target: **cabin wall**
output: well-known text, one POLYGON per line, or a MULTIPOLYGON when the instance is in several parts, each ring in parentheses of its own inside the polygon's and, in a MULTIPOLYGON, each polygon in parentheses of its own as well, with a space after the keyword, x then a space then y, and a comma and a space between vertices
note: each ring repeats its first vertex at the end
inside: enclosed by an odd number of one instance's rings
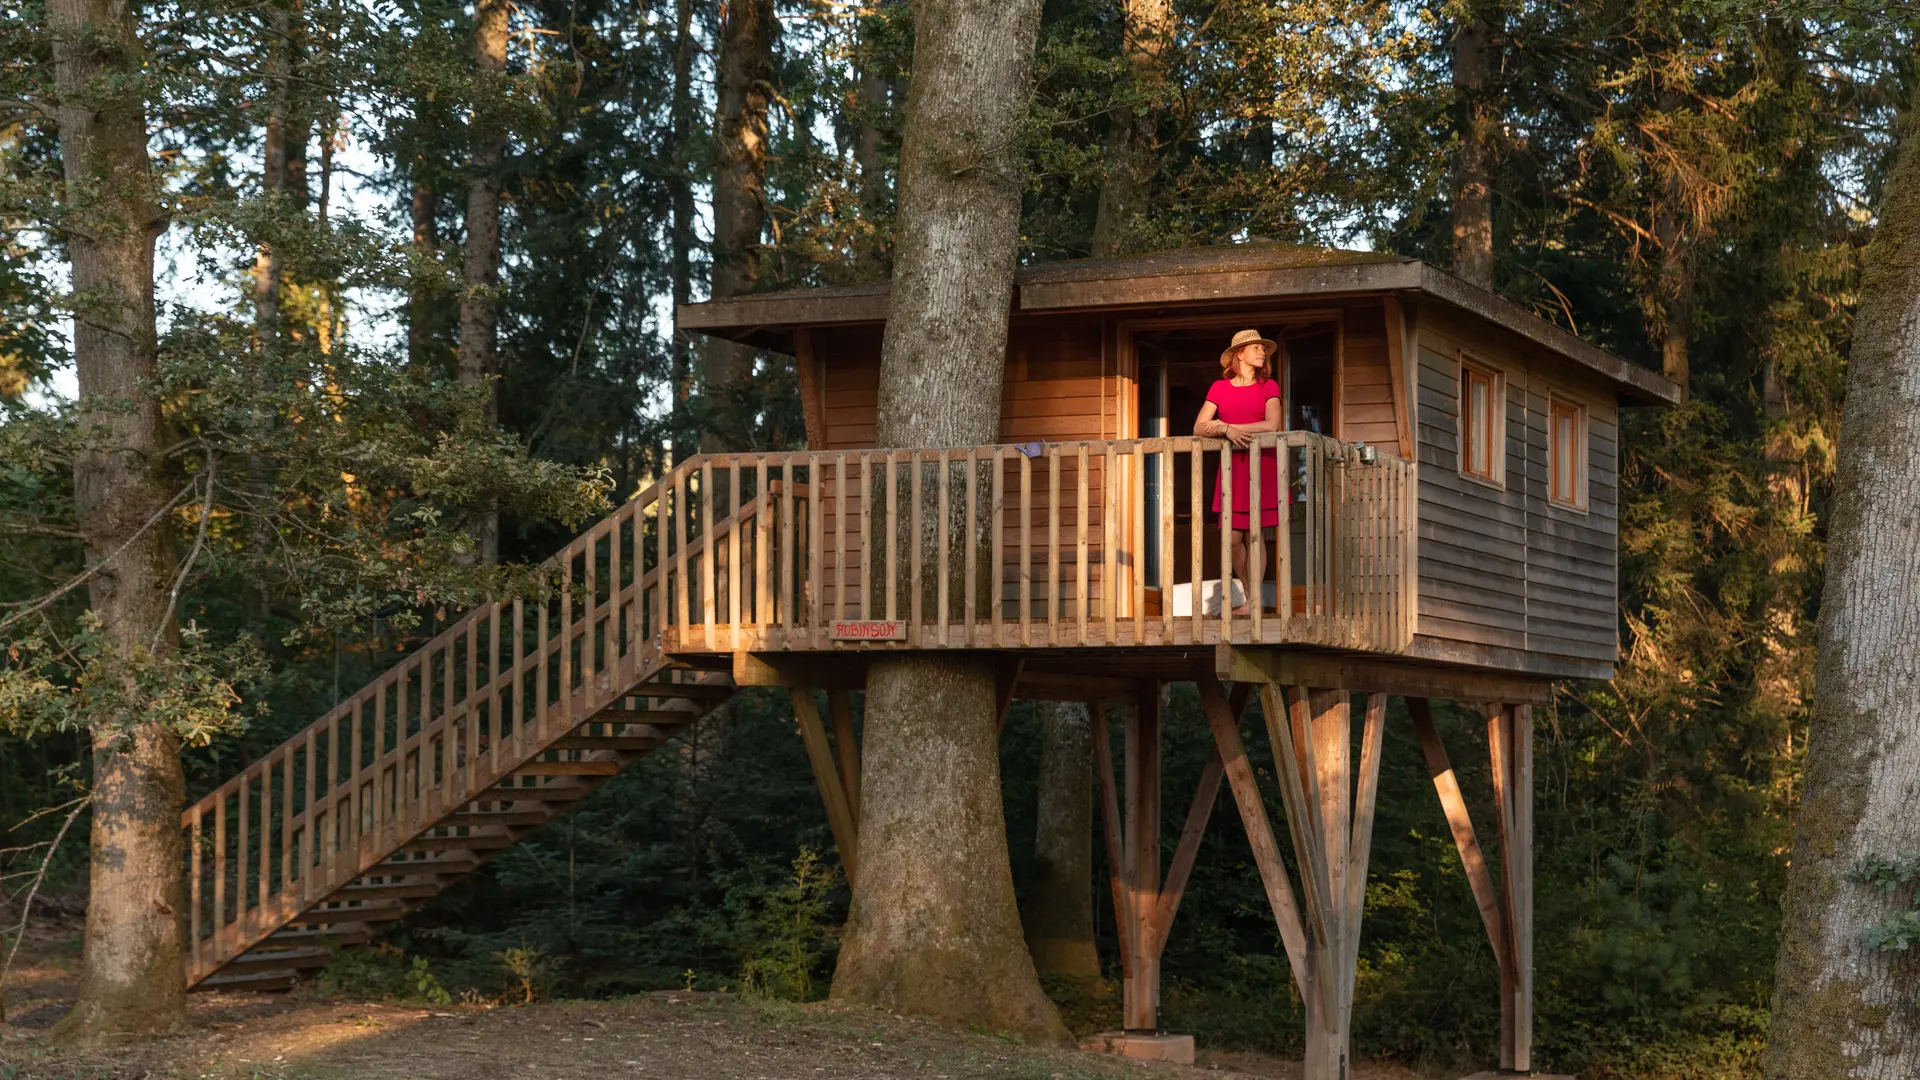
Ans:
POLYGON ((1617 408, 1608 389, 1565 361, 1532 353, 1511 337, 1468 316, 1434 307, 1419 312, 1416 364, 1419 461, 1419 634, 1438 640, 1611 663, 1617 658, 1617 408), (1497 487, 1461 474, 1459 364, 1463 354, 1504 375, 1506 422, 1504 485, 1497 487), (1546 420, 1550 393, 1580 401, 1588 410, 1588 507, 1583 513, 1548 502, 1546 420))
MULTIPOLYGON (((998 442, 1002 444, 1115 439, 1123 401, 1105 322, 1095 315, 1072 320, 1054 319, 1010 327, 998 442)), ((810 434, 810 443, 826 450, 872 449, 876 444, 877 396, 882 334, 879 325, 816 329, 811 340, 824 432, 810 434)), ((1033 459, 1025 467, 1025 499, 1021 463, 1011 459, 1002 467, 1002 584, 1010 615, 1017 611, 1022 554, 1033 550, 1022 543, 1028 529, 1043 553, 1051 524, 1051 477, 1045 459, 1033 459)), ((1063 542, 1059 595, 1063 607, 1077 603, 1077 536, 1082 524, 1078 506, 1079 469, 1077 455, 1070 455, 1061 465, 1058 519, 1063 542)), ((822 496, 820 510, 827 515, 826 557, 833 566, 858 566, 860 501, 857 493, 849 497, 847 545, 843 556, 833 534, 838 511, 831 497, 822 496)), ((1096 601, 1103 595, 1103 509, 1096 494, 1085 517, 1089 537, 1089 596, 1096 601)), ((1029 597, 1036 610, 1045 610, 1047 569, 1041 554, 1028 569, 1029 597)), ((1104 482, 1104 464, 1097 455, 1088 460, 1088 485, 1097 494, 1104 482)), ((849 573, 849 604, 858 605, 862 589, 849 573)), ((889 617, 877 609, 870 617, 889 617)))

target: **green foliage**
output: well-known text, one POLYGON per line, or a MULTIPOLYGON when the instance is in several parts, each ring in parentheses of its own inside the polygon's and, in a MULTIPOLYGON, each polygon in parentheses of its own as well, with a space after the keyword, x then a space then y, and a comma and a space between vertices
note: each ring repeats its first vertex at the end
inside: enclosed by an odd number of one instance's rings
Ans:
POLYGON ((104 636, 100 619, 90 611, 81 615, 73 632, 63 639, 38 628, 8 643, 5 664, 0 667, 0 729, 33 739, 58 731, 92 731, 96 746, 111 746, 115 732, 123 734, 135 724, 161 723, 186 746, 205 747, 216 737, 244 730, 250 710, 243 708, 242 688, 267 674, 265 659, 250 640, 241 639, 216 647, 196 624, 182 628, 178 647, 164 648, 159 640, 126 656, 104 636))
POLYGON ((443 985, 427 957, 407 954, 403 949, 388 945, 377 945, 369 948, 338 951, 314 982, 314 991, 323 996, 412 1002, 427 1005, 444 1006, 452 1003, 453 997, 443 985))
POLYGON ((834 893, 842 886, 838 868, 823 865, 813 848, 803 848, 791 865, 791 877, 770 887, 748 875, 740 875, 727 889, 721 908, 710 915, 701 928, 710 940, 737 953, 742 958, 738 973, 743 993, 776 1000, 808 1001, 824 994, 824 980, 837 943, 838 927, 832 920, 834 893))
MULTIPOLYGON (((1885 920, 1867 928, 1862 941, 1870 949, 1907 952, 1920 944, 1920 892, 1912 888, 1920 879, 1920 855, 1904 854, 1893 858, 1869 858, 1852 871, 1852 880, 1872 886, 1891 899, 1904 890, 1908 893, 1906 902, 1885 920)), ((1920 996, 1916 996, 1915 1005, 1920 1008, 1920 996)))

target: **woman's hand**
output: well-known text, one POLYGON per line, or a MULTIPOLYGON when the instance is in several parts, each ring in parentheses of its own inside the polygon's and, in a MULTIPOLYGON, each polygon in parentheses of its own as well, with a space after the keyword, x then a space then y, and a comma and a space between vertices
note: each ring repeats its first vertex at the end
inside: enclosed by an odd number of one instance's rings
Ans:
POLYGON ((1253 433, 1236 425, 1226 424, 1223 433, 1224 437, 1238 448, 1248 448, 1253 440, 1253 433))

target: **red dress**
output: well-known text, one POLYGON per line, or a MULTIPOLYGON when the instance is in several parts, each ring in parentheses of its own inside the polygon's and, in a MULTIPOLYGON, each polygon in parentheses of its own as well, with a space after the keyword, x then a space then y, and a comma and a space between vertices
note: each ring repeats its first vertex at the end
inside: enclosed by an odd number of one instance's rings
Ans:
MULTIPOLYGON (((1216 419, 1231 425, 1250 425, 1266 420, 1267 402, 1282 396, 1277 380, 1267 378, 1246 386, 1237 386, 1227 379, 1216 380, 1205 397, 1216 406, 1216 419)), ((1261 454, 1261 527, 1276 527, 1279 522, 1281 468, 1278 453, 1269 449, 1261 454)), ((1250 529, 1250 453, 1245 450, 1234 450, 1232 463, 1233 529, 1242 530, 1250 529)), ((1217 474, 1212 510, 1217 516, 1221 509, 1221 485, 1217 474)))

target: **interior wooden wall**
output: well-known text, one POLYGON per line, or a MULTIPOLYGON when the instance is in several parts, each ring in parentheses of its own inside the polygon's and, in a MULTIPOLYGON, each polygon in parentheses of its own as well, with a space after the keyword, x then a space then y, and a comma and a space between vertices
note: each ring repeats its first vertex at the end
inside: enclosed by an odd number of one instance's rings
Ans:
POLYGON ((1348 306, 1343 312, 1339 374, 1337 382, 1339 424, 1336 434, 1345 441, 1368 443, 1400 456, 1408 456, 1399 444, 1399 430, 1395 414, 1385 312, 1378 303, 1348 306))

